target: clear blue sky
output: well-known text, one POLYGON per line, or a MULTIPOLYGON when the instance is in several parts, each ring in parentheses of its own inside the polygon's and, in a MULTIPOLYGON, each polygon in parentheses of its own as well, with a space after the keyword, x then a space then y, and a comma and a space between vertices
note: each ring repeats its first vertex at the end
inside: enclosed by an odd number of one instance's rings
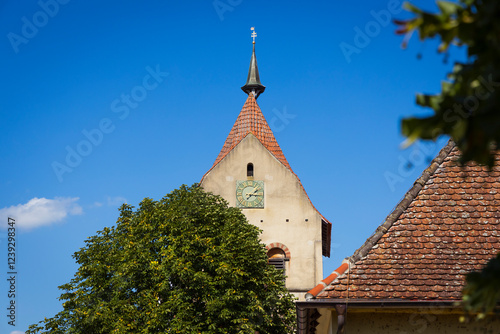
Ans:
MULTIPOLYGON (((415 35, 406 51, 401 49, 402 36, 396 36, 390 19, 407 17, 398 1, 319 2, 222 0, 214 1, 92 1, 62 0, 20 1, 8 0, 0 2, 0 117, 0 217, 1 223, 0 264, 2 278, 7 274, 6 233, 7 214, 17 216, 17 294, 16 327, 7 325, 7 280, 0 280, 1 334, 27 330, 28 325, 56 314, 61 308, 57 286, 70 281, 77 268, 71 256, 90 235, 115 223, 121 202, 137 205, 145 196, 157 199, 181 185, 197 182, 212 165, 246 98, 240 87, 245 83, 251 52, 250 27, 255 26, 258 35, 256 47, 261 80, 267 88, 258 101, 284 153, 318 210, 333 223, 331 259, 324 259, 325 275, 336 268, 372 234, 447 140, 401 149, 400 121, 404 116, 428 114, 414 104, 416 92, 438 93, 441 80, 462 51, 452 53, 447 65, 436 51, 436 42, 420 43, 415 35)), ((420 5, 433 10, 433 1, 422 1, 420 5)))

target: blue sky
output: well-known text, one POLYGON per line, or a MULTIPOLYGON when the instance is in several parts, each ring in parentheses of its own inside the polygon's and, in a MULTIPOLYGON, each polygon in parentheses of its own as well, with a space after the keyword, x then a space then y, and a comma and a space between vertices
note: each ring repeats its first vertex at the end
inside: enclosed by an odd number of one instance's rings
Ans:
MULTIPOLYGON (((7 0, 0 3, 0 99, 0 169, 1 277, 7 274, 6 233, 7 215, 17 218, 16 250, 17 254, 16 327, 8 325, 5 314, 1 316, 0 332, 20 334, 32 324, 61 311, 58 286, 70 281, 77 268, 71 256, 91 234, 115 223, 121 202, 136 205, 146 196, 157 200, 182 184, 196 183, 211 166, 246 99, 240 88, 245 82, 251 54, 250 26, 258 33, 256 48, 261 80, 267 89, 257 100, 289 162, 318 210, 333 223, 331 259, 324 259, 325 275, 339 266, 343 258, 351 255, 376 229, 447 140, 443 138, 437 143, 418 143, 403 151, 401 147, 400 121, 404 116, 429 114, 414 104, 416 92, 436 93, 454 61, 463 57, 463 50, 453 51, 447 64, 436 52, 436 42, 420 43, 415 35, 406 51, 401 49, 402 36, 396 36, 391 19, 408 17, 398 1, 319 2, 222 0, 212 1, 91 1, 63 0, 19 1, 7 0)), ((4 314, 8 304, 6 279, 0 280, 0 301, 4 314)), ((425 8, 434 9, 433 1, 415 2, 425 8)))

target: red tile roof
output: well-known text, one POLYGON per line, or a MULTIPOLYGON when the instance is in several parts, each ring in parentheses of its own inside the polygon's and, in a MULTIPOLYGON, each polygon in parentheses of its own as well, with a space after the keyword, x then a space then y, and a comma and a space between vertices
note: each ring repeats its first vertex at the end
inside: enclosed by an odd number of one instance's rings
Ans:
POLYGON ((309 292, 308 297, 335 299, 363 300, 372 299, 436 300, 460 300, 464 281, 464 274, 481 268, 500 251, 500 153, 496 158, 496 166, 491 170, 471 163, 462 168, 455 162, 461 154, 451 140, 433 161, 395 209, 377 230, 353 256, 347 259, 352 267, 343 274, 335 275, 309 292))
MULTIPOLYGON (((249 94, 247 99, 228 136, 217 158, 212 166, 202 178, 201 182, 210 171, 232 150, 249 134, 252 133, 268 151, 296 177, 310 202, 314 206, 310 200, 300 180, 291 168, 275 138, 273 133, 259 107, 253 94, 249 94)), ((318 210, 314 208, 320 215, 322 219, 323 251, 323 255, 329 257, 330 255, 331 233, 331 223, 320 214, 318 210)))
POLYGON ((292 170, 276 140, 255 99, 252 93, 249 95, 226 140, 213 166, 217 165, 238 143, 250 133, 256 136, 258 140, 262 143, 271 154, 291 171, 292 170))

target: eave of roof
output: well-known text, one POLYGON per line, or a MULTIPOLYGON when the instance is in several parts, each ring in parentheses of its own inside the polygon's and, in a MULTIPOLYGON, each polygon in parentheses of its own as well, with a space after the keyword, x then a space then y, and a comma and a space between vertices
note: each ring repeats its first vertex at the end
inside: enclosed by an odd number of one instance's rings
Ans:
POLYGON ((332 299, 316 299, 301 301, 296 301, 297 307, 302 308, 329 308, 339 304, 344 305, 348 302, 349 308, 371 308, 375 307, 398 308, 431 307, 436 308, 456 308, 462 310, 460 305, 458 305, 456 300, 421 300, 417 299, 413 300, 403 299, 379 299, 361 300, 357 299, 347 300, 343 298, 338 298, 332 299))

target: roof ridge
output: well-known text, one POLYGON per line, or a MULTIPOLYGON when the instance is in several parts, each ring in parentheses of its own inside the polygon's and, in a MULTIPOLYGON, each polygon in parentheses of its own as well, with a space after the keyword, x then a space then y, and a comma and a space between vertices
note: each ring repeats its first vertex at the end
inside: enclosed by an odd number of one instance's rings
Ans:
POLYGON ((341 266, 335 270, 328 277, 324 279, 315 287, 306 293, 306 299, 313 299, 326 289, 329 285, 336 281, 351 270, 356 263, 364 257, 377 243, 380 239, 390 228, 394 223, 413 201, 430 178, 445 160, 456 145, 451 138, 447 144, 443 147, 427 168, 423 171, 420 177, 416 180, 411 188, 407 191, 402 199, 385 219, 377 228, 373 234, 368 238, 362 246, 355 251, 353 255, 344 259, 341 266), (347 262, 347 268, 345 265, 347 262))
POLYGON ((447 144, 443 147, 439 153, 432 161, 429 166, 424 170, 419 178, 415 181, 413 186, 408 190, 403 198, 395 207, 385 220, 365 242, 362 246, 355 251, 353 255, 347 258, 352 264, 354 264, 365 256, 388 230, 404 211, 411 204, 423 187, 450 153, 456 145, 451 138, 447 144))

